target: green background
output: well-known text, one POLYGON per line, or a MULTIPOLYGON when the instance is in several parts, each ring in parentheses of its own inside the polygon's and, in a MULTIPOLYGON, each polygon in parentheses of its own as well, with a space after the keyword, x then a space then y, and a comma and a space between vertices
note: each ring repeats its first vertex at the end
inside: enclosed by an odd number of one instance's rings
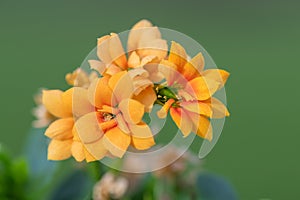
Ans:
POLYGON ((227 119, 222 136, 213 151, 207 158, 204 165, 205 169, 226 177, 235 187, 241 199, 300 199, 299 185, 300 179, 299 141, 300 137, 299 114, 299 68, 300 22, 299 2, 290 0, 284 1, 261 0, 251 1, 184 1, 180 0, 164 1, 119 0, 101 1, 81 1, 77 0, 59 1, 48 1, 34 0, 18 1, 0 0, 0 22, 1 110, 0 115, 1 129, 0 142, 11 149, 16 155, 21 153, 21 148, 33 119, 30 112, 33 106, 32 97, 39 87, 56 88, 65 88, 64 75, 79 66, 89 51, 95 46, 97 37, 112 32, 120 32, 128 29, 140 19, 147 18, 158 26, 173 29, 190 36, 204 46, 220 68, 224 68, 232 73, 226 88, 231 117, 227 119))

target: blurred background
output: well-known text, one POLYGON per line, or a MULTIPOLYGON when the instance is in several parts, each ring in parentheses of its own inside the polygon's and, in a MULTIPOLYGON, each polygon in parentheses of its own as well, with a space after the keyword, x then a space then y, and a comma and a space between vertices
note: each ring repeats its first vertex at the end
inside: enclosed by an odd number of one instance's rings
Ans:
POLYGON ((173 0, 169 1, 140 1, 136 0, 126 1, 117 0, 103 1, 96 0, 86 1, 73 0, 59 1, 46 1, 30 0, 17 2, 5 0, 0 0, 0 17, 1 113, 0 117, 1 125, 0 142, 11 150, 15 156, 21 154, 22 146, 31 127, 32 117, 30 110, 34 107, 33 96, 41 87, 66 89, 64 75, 79 66, 91 49, 95 47, 97 37, 112 32, 120 32, 128 29, 139 20, 143 18, 148 19, 158 26, 177 30, 195 39, 208 51, 219 67, 227 70, 232 74, 226 86, 229 108, 231 115, 227 120, 219 142, 206 159, 204 165, 205 169, 224 177, 234 185, 240 199, 300 199, 300 191, 297 186, 300 181, 300 162, 298 154, 300 131, 298 120, 300 94, 298 87, 300 69, 299 65, 300 3, 296 1, 260 0, 248 1, 244 0, 212 1, 173 0))

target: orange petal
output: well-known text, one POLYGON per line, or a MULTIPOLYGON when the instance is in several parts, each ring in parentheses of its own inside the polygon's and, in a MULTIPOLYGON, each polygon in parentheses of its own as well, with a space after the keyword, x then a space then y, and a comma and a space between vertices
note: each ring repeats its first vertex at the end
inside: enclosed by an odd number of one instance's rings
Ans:
POLYGON ((138 42, 140 41, 141 36, 147 27, 152 27, 152 23, 147 20, 141 20, 133 26, 129 34, 128 39, 128 45, 127 43, 128 52, 130 52, 136 50, 138 46, 138 42))
POLYGON ((127 59, 124 50, 122 46, 122 44, 119 38, 118 34, 112 33, 111 32, 111 36, 109 40, 109 48, 110 56, 115 64, 123 69, 126 69, 127 67, 127 59))
POLYGON ((112 64, 108 66, 106 72, 105 70, 105 75, 110 75, 111 76, 119 72, 123 71, 121 68, 113 64, 112 64))
POLYGON ((115 99, 113 96, 112 90, 108 87, 108 83, 109 77, 105 76, 104 77, 97 79, 93 81, 88 89, 88 98, 91 104, 97 107, 97 108, 101 108, 103 104, 104 105, 108 105, 111 106, 116 104, 115 99))
POLYGON ((156 101, 157 97, 155 92, 151 85, 148 87, 140 92, 138 95, 133 96, 133 99, 138 101, 144 105, 145 107, 145 112, 151 112, 153 106, 155 101, 156 101))
POLYGON ((187 80, 191 80, 191 79, 195 78, 201 74, 199 72, 203 70, 204 66, 204 58, 202 54, 200 53, 198 54, 188 62, 184 65, 183 75, 187 80))
POLYGON ((212 79, 202 77, 198 77, 190 81, 186 88, 186 89, 191 95, 195 97, 199 100, 205 100, 210 98, 218 89, 220 85, 220 83, 212 79))
POLYGON ((106 149, 113 155, 121 158, 125 153, 127 149, 130 144, 131 140, 130 136, 122 131, 117 127, 116 127, 107 131, 103 138, 103 143, 106 149))
POLYGON ((124 99, 131 97, 133 93, 133 86, 132 81, 129 75, 126 71, 122 71, 124 72, 120 72, 114 75, 109 79, 108 84, 112 91, 113 91, 114 97, 116 97, 116 101, 119 102, 124 99))
POLYGON ((222 118, 230 115, 230 114, 228 110, 224 104, 220 101, 217 99, 213 97, 212 98, 204 102, 211 106, 212 112, 213 112, 212 114, 212 118, 222 118))
POLYGON ((62 140, 64 141, 58 140, 51 140, 51 141, 48 147, 48 160, 64 160, 69 158, 70 156, 71 158, 71 153, 72 139, 70 140, 62 140))
POLYGON ((209 119, 207 117, 194 113, 190 112, 188 113, 190 117, 190 118, 193 122, 193 132, 194 132, 199 136, 210 141, 212 140, 213 134, 212 127, 209 119))
POLYGON ((99 114, 95 112, 93 112, 88 114, 87 114, 77 120, 75 124, 77 134, 81 141, 85 144, 92 143, 97 141, 103 137, 103 130, 102 130, 98 120, 99 114))
POLYGON ((187 55, 185 49, 179 44, 173 41, 172 40, 171 49, 170 47, 170 52, 168 60, 173 63, 178 67, 178 71, 181 72, 183 72, 183 68, 187 61, 187 55))
POLYGON ((85 159, 84 149, 82 143, 77 141, 73 141, 71 149, 72 155, 75 159, 76 161, 81 162, 85 159))
POLYGON ((192 112, 210 117, 212 116, 212 111, 211 107, 207 104, 199 101, 183 101, 185 102, 181 102, 180 105, 182 108, 190 112, 192 112))
POLYGON ((183 133, 184 137, 187 137, 190 133, 192 131, 192 127, 193 125, 191 120, 187 113, 184 110, 180 108, 173 108, 173 106, 170 110, 170 114, 173 120, 177 126, 181 131, 183 133))
POLYGON ((84 152, 86 161, 89 162, 97 161, 97 160, 94 156, 93 158, 93 154, 92 156, 86 148, 84 148, 84 152))
POLYGON ((132 99, 125 99, 120 102, 119 107, 120 110, 123 115, 124 118, 127 123, 136 124, 140 122, 141 121, 144 114, 144 105, 137 101, 132 99))
POLYGON ((169 85, 173 85, 173 84, 178 78, 179 72, 177 70, 177 66, 173 63, 169 61, 165 60, 162 60, 158 66, 158 69, 160 73, 162 73, 168 84, 169 85))
POLYGON ((71 107, 65 105, 63 102, 62 97, 63 92, 59 90, 44 90, 43 92, 43 96, 42 98, 43 104, 50 113, 55 116, 59 118, 73 117, 72 116, 72 110, 68 109, 71 107))
POLYGON ((112 59, 110 55, 109 48, 109 42, 110 36, 108 35, 106 35, 100 38, 98 38, 97 45, 97 55, 100 60, 106 64, 110 64, 112 63, 112 59))
POLYGON ((207 70, 206 70, 201 73, 203 77, 204 76, 207 80, 208 79, 214 80, 220 83, 220 84, 219 88, 223 87, 225 84, 230 74, 226 71, 225 70, 213 69, 209 69, 207 70))
POLYGON ((139 44, 137 52, 141 57, 154 56, 158 58, 159 59, 164 59, 167 55, 168 46, 166 40, 158 39, 154 39, 152 40, 148 40, 140 41, 139 44))
POLYGON ((157 110, 157 116, 162 119, 162 118, 166 118, 169 110, 172 105, 175 101, 174 99, 169 99, 163 106, 158 112, 157 110))
POLYGON ((72 88, 63 93, 62 97, 64 104, 68 106, 68 109, 71 109, 73 113, 74 116, 79 117, 88 113, 94 111, 94 107, 91 104, 88 99, 88 90, 80 87, 76 87, 72 88))
POLYGON ((123 116, 120 112, 119 114, 117 114, 115 119, 116 119, 118 126, 122 131, 128 134, 130 133, 130 131, 128 127, 128 125, 123 116))
POLYGON ((45 135, 50 138, 52 139, 61 140, 67 140, 73 138, 73 135, 72 130, 74 125, 74 121, 73 118, 62 118, 64 119, 59 119, 55 121, 51 124, 50 125, 45 132, 45 135))
POLYGON ((105 63, 102 62, 97 60, 90 60, 88 61, 91 68, 91 69, 96 71, 100 74, 102 75, 106 69, 106 67, 105 63))
POLYGON ((93 157, 94 158, 97 160, 99 160, 103 158, 107 153, 108 152, 103 143, 103 139, 101 139, 93 143, 88 144, 84 144, 84 145, 86 149, 93 157))
POLYGON ((141 63, 140 60, 139 56, 137 55, 136 51, 133 51, 129 57, 128 62, 128 67, 133 68, 139 67, 141 63))
POLYGON ((154 140, 153 135, 148 125, 144 123, 140 123, 136 125, 130 125, 130 129, 132 134, 132 140, 131 142, 132 146, 139 150, 144 150, 148 149, 154 145, 155 145, 155 141, 154 140))

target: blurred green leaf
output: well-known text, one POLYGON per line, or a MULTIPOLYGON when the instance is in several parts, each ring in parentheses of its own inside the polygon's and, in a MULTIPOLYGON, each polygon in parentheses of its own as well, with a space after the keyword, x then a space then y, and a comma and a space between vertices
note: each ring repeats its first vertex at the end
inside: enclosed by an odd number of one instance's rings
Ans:
POLYGON ((71 199, 74 200, 89 199, 90 194, 93 188, 94 182, 90 177, 88 173, 85 170, 81 169, 82 170, 77 170, 75 171, 59 184, 58 184, 56 188, 52 194, 50 199, 57 200, 71 199))
POLYGON ((197 182, 197 187, 199 191, 200 199, 203 200, 236 200, 238 199, 236 193, 231 185, 228 181, 223 178, 216 175, 205 173, 198 175, 197 182))

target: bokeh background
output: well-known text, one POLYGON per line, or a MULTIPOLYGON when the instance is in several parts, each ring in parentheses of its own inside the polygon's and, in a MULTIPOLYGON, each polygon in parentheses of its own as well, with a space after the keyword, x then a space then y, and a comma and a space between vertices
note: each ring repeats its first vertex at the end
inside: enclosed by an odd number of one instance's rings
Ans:
POLYGON ((1 76, 0 80, 1 94, 1 104, 0 120, 1 124, 0 143, 12 150, 15 155, 21 154, 22 148, 33 119, 30 112, 34 104, 32 98, 39 87, 58 88, 65 88, 64 75, 79 66, 90 50, 95 47, 97 37, 112 32, 120 32, 126 30, 142 18, 150 19, 157 26, 173 29, 186 34, 198 41, 212 56, 219 68, 224 68, 232 73, 227 85, 228 106, 232 115, 227 120, 219 142, 205 161, 204 168, 228 179, 235 187, 241 199, 300 199, 299 185, 300 179, 299 142, 300 138, 299 117, 300 106, 299 79, 300 69, 299 63, 300 29, 300 5, 298 1, 255 0, 201 1, 183 0, 161 1, 119 0, 101 1, 97 0, 83 1, 78 0, 52 1, 31 0, 19 1, 0 0, 0 56, 1 76))

